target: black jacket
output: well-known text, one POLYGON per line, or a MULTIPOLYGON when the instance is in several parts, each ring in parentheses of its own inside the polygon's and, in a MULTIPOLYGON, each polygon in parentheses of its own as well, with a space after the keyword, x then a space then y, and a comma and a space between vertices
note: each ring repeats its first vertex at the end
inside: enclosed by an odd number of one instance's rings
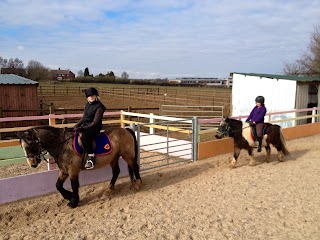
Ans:
POLYGON ((98 100, 95 101, 91 103, 88 102, 85 106, 84 112, 82 117, 79 122, 74 126, 77 127, 83 127, 87 129, 88 128, 97 128, 101 130, 102 128, 102 122, 103 114, 106 109, 106 107, 98 100))

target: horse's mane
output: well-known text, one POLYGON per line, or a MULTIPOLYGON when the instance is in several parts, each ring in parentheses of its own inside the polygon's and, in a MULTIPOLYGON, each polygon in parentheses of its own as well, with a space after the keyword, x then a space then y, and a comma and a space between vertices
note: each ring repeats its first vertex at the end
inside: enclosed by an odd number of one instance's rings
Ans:
MULTIPOLYGON (((57 144, 61 144, 61 142, 65 140, 67 132, 62 128, 57 128, 52 126, 46 125, 42 126, 33 127, 38 133, 42 140, 43 141, 47 142, 53 145, 57 144)), ((68 134, 70 134, 69 132, 68 134)))
POLYGON ((60 133, 62 129, 61 128, 57 128, 49 125, 45 125, 41 126, 37 126, 33 128, 36 130, 47 130, 51 131, 55 133, 60 133))
POLYGON ((230 126, 234 131, 239 130, 241 129, 243 125, 242 121, 236 119, 228 118, 227 117, 226 122, 228 122, 230 126))

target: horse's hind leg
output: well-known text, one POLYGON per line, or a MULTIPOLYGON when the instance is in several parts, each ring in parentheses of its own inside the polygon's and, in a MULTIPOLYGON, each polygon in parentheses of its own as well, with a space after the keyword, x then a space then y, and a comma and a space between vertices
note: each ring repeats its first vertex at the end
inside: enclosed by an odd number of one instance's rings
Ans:
POLYGON ((132 169, 136 180, 134 185, 133 185, 136 190, 140 190, 142 186, 142 181, 140 176, 140 172, 138 171, 140 171, 139 166, 136 161, 133 161, 133 162, 131 166, 132 169))
POLYGON ((278 149, 277 157, 280 162, 283 162, 283 155, 281 150, 279 151, 278 149))
POLYGON ((266 148, 267 155, 266 158, 266 162, 269 163, 270 162, 270 158, 271 150, 270 145, 268 145, 264 148, 266 148))
POLYGON ((113 174, 112 178, 110 182, 109 188, 107 192, 110 195, 114 193, 114 187, 120 173, 120 169, 118 161, 118 159, 115 160, 110 163, 110 164, 112 168, 112 174, 113 174))
POLYGON ((249 166, 255 166, 256 165, 253 155, 253 151, 252 147, 249 147, 248 149, 248 153, 250 157, 249 164, 249 166))
POLYGON ((72 192, 69 191, 64 188, 63 185, 68 176, 68 174, 63 173, 60 169, 59 174, 59 176, 57 181, 56 184, 56 188, 60 193, 63 197, 63 198, 68 200, 71 201, 72 197, 72 192))

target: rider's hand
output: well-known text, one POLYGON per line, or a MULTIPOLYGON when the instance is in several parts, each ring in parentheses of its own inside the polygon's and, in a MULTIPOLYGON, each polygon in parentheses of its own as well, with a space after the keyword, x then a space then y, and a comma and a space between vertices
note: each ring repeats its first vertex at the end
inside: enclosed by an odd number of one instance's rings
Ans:
POLYGON ((74 128, 75 133, 76 132, 80 132, 78 133, 83 132, 87 129, 84 127, 78 127, 74 128))

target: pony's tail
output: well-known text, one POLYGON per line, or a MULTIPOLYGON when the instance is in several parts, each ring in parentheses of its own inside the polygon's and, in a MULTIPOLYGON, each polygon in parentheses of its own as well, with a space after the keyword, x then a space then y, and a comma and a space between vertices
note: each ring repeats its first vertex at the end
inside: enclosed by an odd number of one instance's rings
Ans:
POLYGON ((285 156, 289 154, 289 152, 286 147, 286 144, 283 133, 282 134, 282 130, 280 127, 280 133, 281 147, 282 151, 281 149, 282 152, 285 156))
MULTIPOLYGON (((137 164, 138 158, 138 145, 135 133, 131 128, 126 128, 130 133, 132 136, 134 140, 135 152, 135 158, 134 160, 137 164)), ((128 169, 131 181, 132 179, 133 181, 134 175, 133 170, 128 164, 128 169)))

